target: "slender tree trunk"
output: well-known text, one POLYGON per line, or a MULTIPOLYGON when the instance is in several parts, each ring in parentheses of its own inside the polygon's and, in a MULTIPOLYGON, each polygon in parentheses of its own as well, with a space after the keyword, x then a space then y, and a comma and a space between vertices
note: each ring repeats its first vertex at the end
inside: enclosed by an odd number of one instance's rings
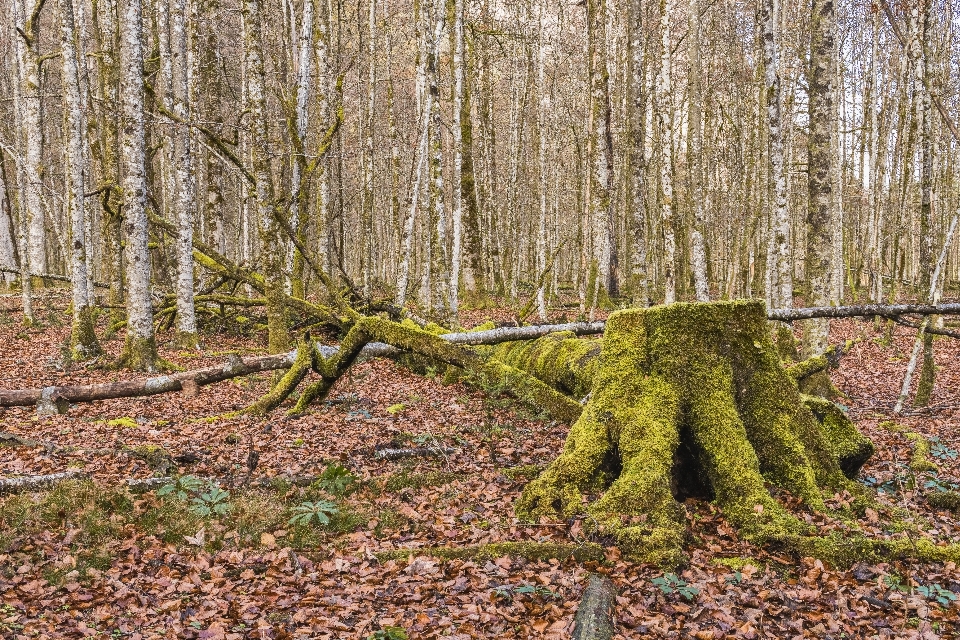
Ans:
MULTIPOLYGON (((33 312, 32 289, 32 280, 30 272, 29 253, 29 218, 26 202, 27 181, 26 177, 25 164, 20 158, 15 158, 15 168, 18 196, 17 201, 19 212, 16 228, 23 314, 23 321, 25 325, 32 325, 35 320, 33 312)), ((21 67, 21 56, 17 55, 14 59, 14 65, 17 76, 12 84, 14 114, 19 120, 23 120, 23 104, 20 79, 23 74, 21 67)), ((19 35, 14 28, 9 30, 13 40, 19 44, 19 35)), ((15 1, 14 5, 15 23, 19 22, 18 5, 15 1)), ((17 146, 22 148, 22 135, 16 137, 17 146)))
POLYGON ((630 25, 632 109, 630 123, 630 172, 631 198, 630 224, 632 245, 632 263, 631 267, 633 298, 634 304, 647 305, 650 301, 647 258, 647 159, 646 150, 648 93, 646 83, 646 62, 643 18, 646 4, 643 0, 635 0, 631 5, 632 12, 630 25))
POLYGON ((190 127, 187 123, 191 121, 192 113, 189 91, 188 46, 187 27, 187 0, 172 0, 170 17, 172 86, 173 111, 182 122, 174 123, 174 160, 175 208, 178 228, 177 251, 177 331, 179 344, 184 348, 195 348, 197 344, 197 328, 194 304, 194 282, 192 246, 194 220, 196 204, 190 127))
POLYGON ((277 223, 274 217, 274 195, 266 104, 266 80, 262 29, 265 18, 262 12, 261 0, 244 0, 244 18, 246 26, 245 54, 246 58, 248 110, 250 114, 250 137, 255 185, 253 196, 257 204, 259 234, 261 242, 261 261, 266 280, 268 335, 268 348, 271 353, 279 353, 288 349, 289 341, 285 313, 285 286, 283 272, 284 256, 277 223))
POLYGON ((45 214, 48 208, 43 192, 42 176, 44 172, 43 159, 44 136, 43 131, 41 83, 42 79, 42 59, 39 52, 40 40, 40 4, 36 5, 37 12, 31 13, 34 7, 25 0, 14 0, 15 12, 14 20, 16 29, 13 36, 16 42, 19 73, 20 109, 19 128, 22 132, 24 186, 22 211, 26 217, 28 227, 27 244, 27 261, 29 273, 47 273, 45 214))
POLYGON ((709 301, 710 295, 707 273, 707 259, 704 235, 704 190, 702 184, 705 178, 703 168, 702 115, 703 96, 700 69, 702 63, 700 59, 700 9, 698 0, 689 0, 688 13, 688 141, 688 171, 690 186, 689 191, 693 212, 693 227, 691 233, 691 265, 693 273, 696 297, 698 301, 709 301))
POLYGON ((75 26, 72 0, 59 0, 61 18, 62 82, 65 104, 64 137, 66 141, 66 206, 70 223, 70 261, 72 280, 73 325, 71 335, 71 348, 74 359, 83 360, 101 354, 101 349, 94 330, 92 290, 89 286, 86 237, 87 215, 84 196, 87 170, 85 149, 86 145, 79 67, 80 54, 75 26))
POLYGON ((657 82, 657 114, 659 122, 661 154, 660 163, 660 193, 659 201, 663 234, 663 249, 662 266, 665 290, 664 301, 666 305, 676 301, 676 241, 674 231, 673 197, 673 122, 671 84, 672 44, 670 18, 673 11, 673 0, 660 0, 661 54, 661 64, 657 82))
POLYGON ((144 112, 142 6, 141 0, 122 0, 120 5, 122 10, 120 30, 122 68, 121 73, 122 143, 121 164, 123 203, 124 255, 126 266, 127 296, 127 337, 121 362, 135 370, 155 371, 157 363, 157 351, 154 334, 152 303, 150 293, 151 268, 148 238, 146 207, 147 192, 144 112))
POLYGON ((363 128, 364 132, 363 155, 361 217, 362 251, 361 259, 363 295, 367 299, 372 295, 373 275, 374 244, 373 229, 374 191, 373 179, 374 173, 373 163, 374 157, 374 124, 376 88, 376 0, 369 0, 368 43, 368 95, 363 128))
MULTIPOLYGON (((607 0, 587 0, 588 40, 591 82, 591 148, 593 152, 591 176, 590 201, 594 252, 594 258, 597 262, 598 285, 608 295, 617 296, 619 286, 616 267, 616 251, 611 193, 613 166, 609 69, 607 65, 607 0)), ((594 305, 598 302, 594 296, 594 305)))
POLYGON ((444 195, 442 153, 442 123, 440 112, 437 59, 437 48, 444 24, 443 12, 434 7, 435 27, 430 21, 426 24, 428 43, 426 68, 427 80, 427 89, 430 96, 429 130, 430 134, 429 163, 430 175, 429 198, 430 223, 429 227, 430 259, 430 292, 429 300, 431 310, 445 320, 451 320, 448 299, 450 287, 450 275, 447 256, 447 232, 446 207, 444 195))
POLYGON ((462 187, 463 181, 463 137, 462 116, 465 78, 464 59, 464 0, 454 0, 453 35, 453 65, 454 79, 453 102, 453 122, 452 126, 454 158, 453 163, 453 188, 452 237, 449 302, 450 316, 458 326, 459 296, 461 270, 464 196, 462 187))
POLYGON ((547 163, 547 131, 550 106, 550 100, 544 85, 545 65, 545 44, 544 1, 540 0, 538 4, 539 31, 537 53, 537 82, 538 110, 537 114, 538 152, 539 206, 537 230, 535 271, 538 280, 537 297, 538 317, 544 322, 547 318, 546 281, 541 272, 546 268, 547 256, 547 196, 548 186, 547 163))
POLYGON ((15 241, 16 234, 9 195, 10 191, 7 187, 7 173, 3 162, 4 154, 0 149, 0 268, 7 270, 0 276, 0 280, 8 285, 12 282, 18 269, 18 253, 15 241))
POLYGON ((772 206, 770 248, 767 267, 769 274, 771 304, 778 309, 792 306, 793 298, 792 263, 789 240, 790 230, 790 219, 784 157, 784 142, 782 112, 781 79, 779 69, 779 33, 780 17, 778 9, 779 0, 763 0, 761 7, 763 26, 763 44, 768 132, 769 181, 772 206))
MULTIPOLYGON (((808 183, 807 242, 805 264, 805 274, 807 282, 807 304, 818 306, 839 302, 832 298, 833 270, 839 266, 833 264, 834 204, 833 189, 838 188, 834 183, 833 120, 836 18, 833 0, 813 0, 811 15, 811 38, 808 82, 809 90, 808 183)), ((829 323, 825 320, 815 320, 804 323, 803 352, 806 357, 822 354, 828 346, 829 323)))
MULTIPOLYGON (((307 218, 306 209, 309 199, 309 191, 303 181, 307 165, 305 147, 309 123, 308 100, 311 89, 311 63, 314 53, 314 0, 304 0, 300 34, 298 40, 297 61, 296 101, 293 127, 296 137, 293 143, 295 153, 291 165, 291 190, 290 227, 299 235, 301 241, 306 241, 305 222, 307 218)), ((305 297, 303 275, 304 266, 302 257, 291 242, 287 258, 287 262, 291 280, 291 290, 294 296, 305 297)))

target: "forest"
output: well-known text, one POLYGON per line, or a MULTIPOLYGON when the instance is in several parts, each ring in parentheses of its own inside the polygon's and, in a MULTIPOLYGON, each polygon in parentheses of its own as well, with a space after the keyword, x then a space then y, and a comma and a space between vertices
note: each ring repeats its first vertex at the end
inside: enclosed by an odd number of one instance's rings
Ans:
POLYGON ((368 640, 503 638, 960 638, 960 4, 947 0, 0 0, 0 494, 0 636, 14 638, 357 638, 368 640))

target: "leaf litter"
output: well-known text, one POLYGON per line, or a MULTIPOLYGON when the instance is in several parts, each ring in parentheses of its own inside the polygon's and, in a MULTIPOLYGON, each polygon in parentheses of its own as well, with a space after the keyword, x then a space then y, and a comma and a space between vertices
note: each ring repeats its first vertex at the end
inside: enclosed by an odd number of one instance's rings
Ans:
MULTIPOLYGON (((392 638, 567 638, 590 571, 608 573, 618 587, 617 638, 960 638, 960 572, 953 564, 860 563, 843 570, 746 544, 710 503, 688 500, 690 563, 675 573, 626 561, 611 547, 604 563, 515 558, 445 560, 417 553, 417 548, 529 542, 584 543, 582 521, 517 522, 512 507, 529 476, 556 456, 569 429, 507 399, 409 372, 389 361, 363 362, 335 386, 327 403, 301 418, 287 419, 282 408, 264 419, 229 416, 269 389, 268 373, 204 387, 193 397, 176 393, 75 405, 67 415, 37 418, 31 408, 0 409, 0 430, 60 447, 0 446, 0 476, 28 475, 80 469, 92 479, 37 495, 0 497, 0 636, 15 638, 392 638), (126 479, 175 474, 213 480, 192 498, 209 507, 205 516, 156 491, 130 495, 121 485, 126 479), (373 457, 378 447, 445 446, 456 452, 441 457, 387 460, 373 457), (399 551, 400 558, 379 562, 376 554, 399 551), (274 481, 254 487, 250 476, 274 481), (221 498, 204 504, 202 494, 221 498)), ((960 343, 937 339, 938 380, 929 408, 894 418, 892 411, 914 335, 898 327, 889 345, 870 322, 834 321, 833 341, 860 338, 831 374, 851 415, 878 448, 860 476, 879 491, 881 505, 913 510, 918 531, 939 540, 960 540, 959 515, 930 507, 925 496, 960 484, 960 462, 950 454, 960 449, 960 343), (913 473, 909 467, 913 446, 905 430, 930 439, 936 472, 913 473)), ((0 389, 132 379, 131 372, 64 365, 60 349, 69 336, 68 320, 50 312, 44 327, 23 329, 18 313, 8 311, 0 329, 0 389)), ((161 348, 161 355, 179 367, 193 368, 222 362, 226 353, 259 354, 258 339, 216 334, 198 353, 161 348)), ((867 534, 885 535, 883 517, 870 508, 859 523, 867 534)), ((123 343, 118 337, 103 344, 114 358, 123 343)))

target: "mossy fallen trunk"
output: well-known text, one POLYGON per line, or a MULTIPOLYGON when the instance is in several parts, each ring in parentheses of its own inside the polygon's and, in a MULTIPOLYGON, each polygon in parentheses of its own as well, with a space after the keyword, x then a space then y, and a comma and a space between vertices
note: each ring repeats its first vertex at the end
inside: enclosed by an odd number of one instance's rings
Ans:
POLYGON ((570 432, 562 454, 525 489, 516 510, 525 517, 586 515, 598 534, 614 539, 626 554, 637 560, 672 566, 682 561, 685 521, 679 499, 698 494, 713 500, 746 537, 758 541, 792 539, 808 528, 770 496, 768 483, 790 492, 813 510, 824 509, 823 491, 859 490, 843 473, 854 474, 874 449, 841 412, 813 402, 823 413, 821 425, 782 366, 772 340, 762 302, 682 304, 617 312, 608 321, 586 406, 570 432))

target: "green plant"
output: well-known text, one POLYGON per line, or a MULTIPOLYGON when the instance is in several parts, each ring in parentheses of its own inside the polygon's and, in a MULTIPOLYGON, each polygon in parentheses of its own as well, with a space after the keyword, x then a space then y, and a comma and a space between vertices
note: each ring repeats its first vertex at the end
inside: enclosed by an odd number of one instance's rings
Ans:
POLYGON ((216 515, 221 516, 225 515, 231 510, 232 506, 230 502, 230 492, 222 489, 214 483, 210 483, 206 491, 200 493, 192 498, 190 509, 196 514, 202 517, 207 517, 211 515, 216 515))
POLYGON ((403 628, 394 626, 388 626, 374 632, 367 637, 367 640, 408 640, 408 635, 403 628))
POLYGON ((910 588, 902 583, 900 576, 893 574, 889 574, 884 576, 883 580, 888 589, 888 590, 895 591, 902 593, 908 593, 910 588))
POLYGON ((956 460, 960 454, 958 451, 943 444, 938 437, 929 437, 930 447, 930 455, 941 460, 956 460))
POLYGON ((164 485, 157 490, 157 495, 161 497, 173 496, 182 501, 187 501, 192 494, 202 491, 205 486, 205 482, 201 479, 193 475, 186 475, 175 478, 175 481, 164 485))
POLYGON ((305 502, 290 509, 294 514, 289 520, 289 525, 309 525, 315 520, 320 525, 324 526, 330 524, 330 516, 337 513, 338 509, 335 503, 325 500, 319 500, 312 502, 305 502))
POLYGON ((392 415, 396 415, 404 410, 407 406, 403 403, 399 403, 390 406, 385 410, 392 415))
POLYGON ((940 584, 936 583, 928 586, 921 586, 917 587, 917 592, 924 597, 930 600, 934 600, 944 607, 948 607, 958 599, 958 595, 951 591, 943 588, 940 584))
POLYGON ((357 477, 346 468, 336 463, 332 463, 327 465, 314 485, 316 487, 333 495, 338 496, 344 495, 357 484, 357 477))
POLYGON ((674 573, 667 573, 662 576, 654 579, 650 582, 655 585, 666 595, 678 594, 688 600, 692 600, 695 596, 699 594, 699 589, 689 584, 674 573))
POLYGON ((161 497, 174 497, 184 502, 189 501, 191 512, 204 518, 213 515, 224 516, 231 510, 230 492, 223 489, 215 482, 207 481, 192 475, 178 477, 174 482, 164 485, 157 490, 157 495, 161 497))

